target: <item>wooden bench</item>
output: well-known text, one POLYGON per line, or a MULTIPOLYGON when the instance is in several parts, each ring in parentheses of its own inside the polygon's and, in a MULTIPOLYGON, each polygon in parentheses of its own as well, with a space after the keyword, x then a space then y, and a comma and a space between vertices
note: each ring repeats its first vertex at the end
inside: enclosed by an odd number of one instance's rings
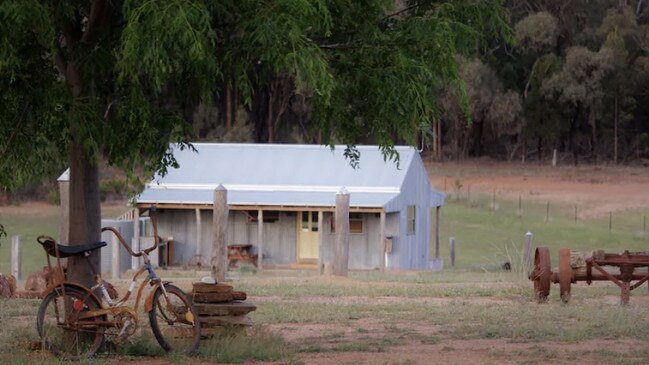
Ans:
POLYGON ((257 264, 258 255, 252 253, 252 249, 253 245, 249 244, 235 244, 233 245, 228 245, 228 267, 233 268, 244 263, 252 263, 256 268, 257 264))

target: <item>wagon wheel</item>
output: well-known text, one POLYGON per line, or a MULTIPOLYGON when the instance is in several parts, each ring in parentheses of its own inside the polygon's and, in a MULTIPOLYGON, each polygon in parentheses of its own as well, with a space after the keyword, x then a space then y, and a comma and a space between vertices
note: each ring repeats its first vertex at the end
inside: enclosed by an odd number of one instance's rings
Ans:
POLYGON ((568 303, 569 299, 570 299, 571 283, 573 279, 573 271, 571 265, 570 249, 562 248, 559 252, 559 276, 560 296, 563 303, 568 303))
POLYGON ((529 278, 534 282, 534 300, 538 303, 543 303, 547 302, 550 290, 551 274, 551 267, 549 249, 546 247, 537 247, 534 260, 534 268, 529 278))

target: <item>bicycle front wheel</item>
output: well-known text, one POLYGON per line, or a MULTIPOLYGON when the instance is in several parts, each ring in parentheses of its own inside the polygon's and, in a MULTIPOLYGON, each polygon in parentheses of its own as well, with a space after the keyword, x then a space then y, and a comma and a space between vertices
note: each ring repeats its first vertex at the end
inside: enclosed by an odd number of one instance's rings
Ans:
POLYGON ((42 340, 43 348, 48 350, 58 357, 67 360, 77 360, 87 358, 93 355, 103 343, 104 339, 105 326, 101 323, 105 316, 83 318, 84 314, 101 308, 99 303, 87 292, 74 287, 67 286, 58 288, 48 294, 42 301, 37 314, 37 331, 42 340))
POLYGON ((198 315, 196 310, 192 303, 182 290, 173 285, 163 283, 164 289, 160 286, 156 290, 153 297, 153 305, 152 309, 149 313, 149 317, 152 330, 157 340, 163 349, 168 352, 181 352, 187 354, 191 354, 199 347, 200 337, 200 327, 198 315))

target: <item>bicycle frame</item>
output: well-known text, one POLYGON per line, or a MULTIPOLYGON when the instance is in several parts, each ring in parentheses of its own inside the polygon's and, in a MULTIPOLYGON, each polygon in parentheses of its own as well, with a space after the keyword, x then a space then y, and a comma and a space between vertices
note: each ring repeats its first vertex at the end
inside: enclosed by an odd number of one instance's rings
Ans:
MULTIPOLYGON (((128 312, 132 316, 139 322, 139 317, 137 313, 147 281, 151 287, 144 304, 144 308, 145 312, 150 312, 153 307, 153 297, 158 287, 163 291, 165 300, 168 302, 167 292, 164 285, 170 283, 170 281, 162 281, 157 276, 148 256, 149 253, 157 248, 159 244, 159 238, 157 234, 157 223, 153 215, 151 215, 154 232, 154 246, 148 248, 137 253, 133 252, 122 236, 119 231, 112 227, 103 227, 101 232, 110 231, 114 233, 123 247, 128 251, 131 256, 138 257, 143 257, 143 264, 134 275, 128 290, 125 296, 116 302, 111 299, 105 287, 101 274, 94 273, 96 284, 90 288, 78 283, 66 280, 61 268, 60 256, 55 244, 56 255, 58 267, 53 270, 48 256, 48 264, 51 273, 54 273, 52 283, 40 295, 44 297, 51 292, 60 289, 64 292, 66 286, 74 287, 84 291, 98 303, 102 308, 98 310, 89 311, 80 313, 78 319, 85 319, 107 315, 117 315, 124 312, 128 312), (134 305, 130 307, 126 304, 137 285, 138 277, 145 272, 147 272, 147 277, 143 279, 137 292, 134 305), (103 302, 94 294, 95 290, 100 290, 109 307, 104 307, 103 302)), ((100 324, 112 327, 115 326, 115 322, 107 321, 100 324)), ((93 325, 98 324, 95 321, 93 325)))

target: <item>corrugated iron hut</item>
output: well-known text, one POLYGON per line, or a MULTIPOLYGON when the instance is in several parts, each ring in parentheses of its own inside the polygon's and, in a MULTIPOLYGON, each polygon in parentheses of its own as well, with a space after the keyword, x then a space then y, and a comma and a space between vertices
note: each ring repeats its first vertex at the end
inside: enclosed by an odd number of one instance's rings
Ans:
POLYGON ((333 259, 335 197, 343 186, 350 193, 350 232, 349 269, 393 268, 404 269, 429 269, 431 244, 436 239, 439 246, 439 209, 444 203, 444 194, 433 190, 419 153, 411 147, 396 147, 400 157, 399 164, 385 160, 377 146, 359 146, 360 158, 358 168, 353 168, 344 156, 344 145, 332 149, 318 145, 226 144, 194 143, 195 151, 174 149, 174 155, 180 166, 162 177, 157 175, 134 200, 139 209, 158 206, 159 235, 173 237, 173 248, 169 251, 168 264, 176 265, 191 262, 209 265, 211 253, 213 191, 219 184, 227 188, 227 202, 229 209, 227 245, 249 245, 263 263, 264 268, 325 265, 333 259))

